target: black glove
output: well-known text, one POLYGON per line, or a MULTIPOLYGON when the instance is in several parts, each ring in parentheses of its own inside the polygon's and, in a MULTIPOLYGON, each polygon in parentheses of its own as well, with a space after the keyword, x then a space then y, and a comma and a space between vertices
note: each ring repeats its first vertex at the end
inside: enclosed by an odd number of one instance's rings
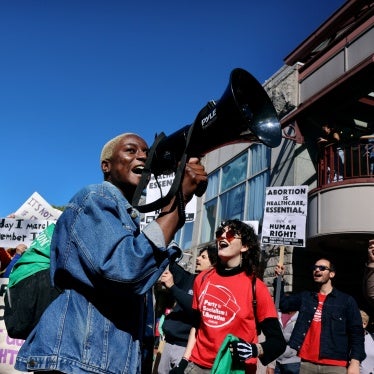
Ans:
POLYGON ((169 371, 169 374, 183 374, 188 364, 188 360, 187 360, 184 358, 182 358, 178 365, 169 371))
POLYGON ((235 341, 231 342, 230 346, 232 355, 235 359, 240 361, 244 361, 252 357, 257 357, 258 353, 257 346, 254 344, 248 343, 241 339, 237 340, 239 341, 235 341))

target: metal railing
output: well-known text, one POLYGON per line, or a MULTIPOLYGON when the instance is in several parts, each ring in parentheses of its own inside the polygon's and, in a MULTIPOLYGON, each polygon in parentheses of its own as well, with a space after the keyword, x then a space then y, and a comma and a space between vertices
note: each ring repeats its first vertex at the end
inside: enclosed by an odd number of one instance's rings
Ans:
POLYGON ((319 187, 327 184, 340 182, 352 179, 367 178, 374 178, 374 135, 365 136, 349 144, 338 143, 326 145, 321 151, 318 162, 318 185, 319 187))

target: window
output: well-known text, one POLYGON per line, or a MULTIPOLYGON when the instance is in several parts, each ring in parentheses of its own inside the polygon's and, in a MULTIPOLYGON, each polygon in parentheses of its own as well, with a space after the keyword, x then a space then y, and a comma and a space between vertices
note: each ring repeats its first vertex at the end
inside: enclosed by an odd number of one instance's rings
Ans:
POLYGON ((211 240, 214 236, 216 226, 217 208, 217 204, 218 198, 216 197, 212 199, 206 203, 205 203, 204 207, 202 220, 203 224, 202 231, 201 230, 202 235, 201 240, 203 242, 207 242, 211 240))
POLYGON ((265 189, 269 184, 269 172, 265 172, 258 175, 254 178, 249 180, 247 191, 248 211, 248 220, 254 220, 261 221, 263 217, 263 213, 265 201, 265 189))
POLYGON ((245 153, 234 160, 228 164, 222 167, 222 176, 221 191, 224 191, 233 186, 245 180, 247 173, 248 155, 249 154, 245 153))
POLYGON ((184 226, 176 233, 174 238, 175 242, 177 242, 180 248, 184 251, 189 250, 191 247, 193 228, 194 221, 189 221, 191 222, 186 222, 184 226))
POLYGON ((220 212, 219 216, 221 221, 229 219, 243 219, 244 215, 245 199, 245 185, 243 182, 242 184, 224 193, 220 197, 220 212))
POLYGON ((261 221, 263 217, 266 187, 269 185, 270 173, 269 175, 270 157, 271 152, 269 148, 261 144, 255 144, 241 154, 222 166, 208 177, 208 188, 205 196, 205 201, 202 214, 201 243, 204 243, 213 240, 216 227, 224 220, 236 218, 242 220, 254 220, 261 221))

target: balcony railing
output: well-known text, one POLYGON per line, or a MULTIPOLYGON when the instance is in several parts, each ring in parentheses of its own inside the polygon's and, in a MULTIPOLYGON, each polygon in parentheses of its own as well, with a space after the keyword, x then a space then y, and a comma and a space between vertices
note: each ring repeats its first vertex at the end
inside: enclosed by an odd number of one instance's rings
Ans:
POLYGON ((318 187, 320 187, 327 184, 336 183, 353 179, 366 178, 374 178, 374 135, 370 135, 361 138, 349 144, 331 144, 327 145, 321 150, 318 162, 318 187))

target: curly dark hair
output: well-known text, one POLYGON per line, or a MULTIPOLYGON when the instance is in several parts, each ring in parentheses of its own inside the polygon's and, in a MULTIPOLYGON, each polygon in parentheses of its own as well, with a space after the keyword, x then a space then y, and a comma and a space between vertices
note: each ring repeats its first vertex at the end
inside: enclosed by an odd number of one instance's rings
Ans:
POLYGON ((240 235, 243 246, 248 246, 248 251, 242 252, 242 262, 241 266, 245 269, 246 273, 250 275, 255 271, 259 264, 260 254, 260 247, 258 237, 255 233, 253 227, 237 219, 233 219, 231 220, 223 221, 216 231, 216 236, 227 227, 234 230, 235 234, 240 235))
POLYGON ((209 245, 204 247, 199 250, 199 254, 200 256, 202 252, 207 251, 208 257, 211 264, 211 265, 215 266, 217 264, 218 258, 218 250, 216 245, 215 244, 213 245, 209 245))

